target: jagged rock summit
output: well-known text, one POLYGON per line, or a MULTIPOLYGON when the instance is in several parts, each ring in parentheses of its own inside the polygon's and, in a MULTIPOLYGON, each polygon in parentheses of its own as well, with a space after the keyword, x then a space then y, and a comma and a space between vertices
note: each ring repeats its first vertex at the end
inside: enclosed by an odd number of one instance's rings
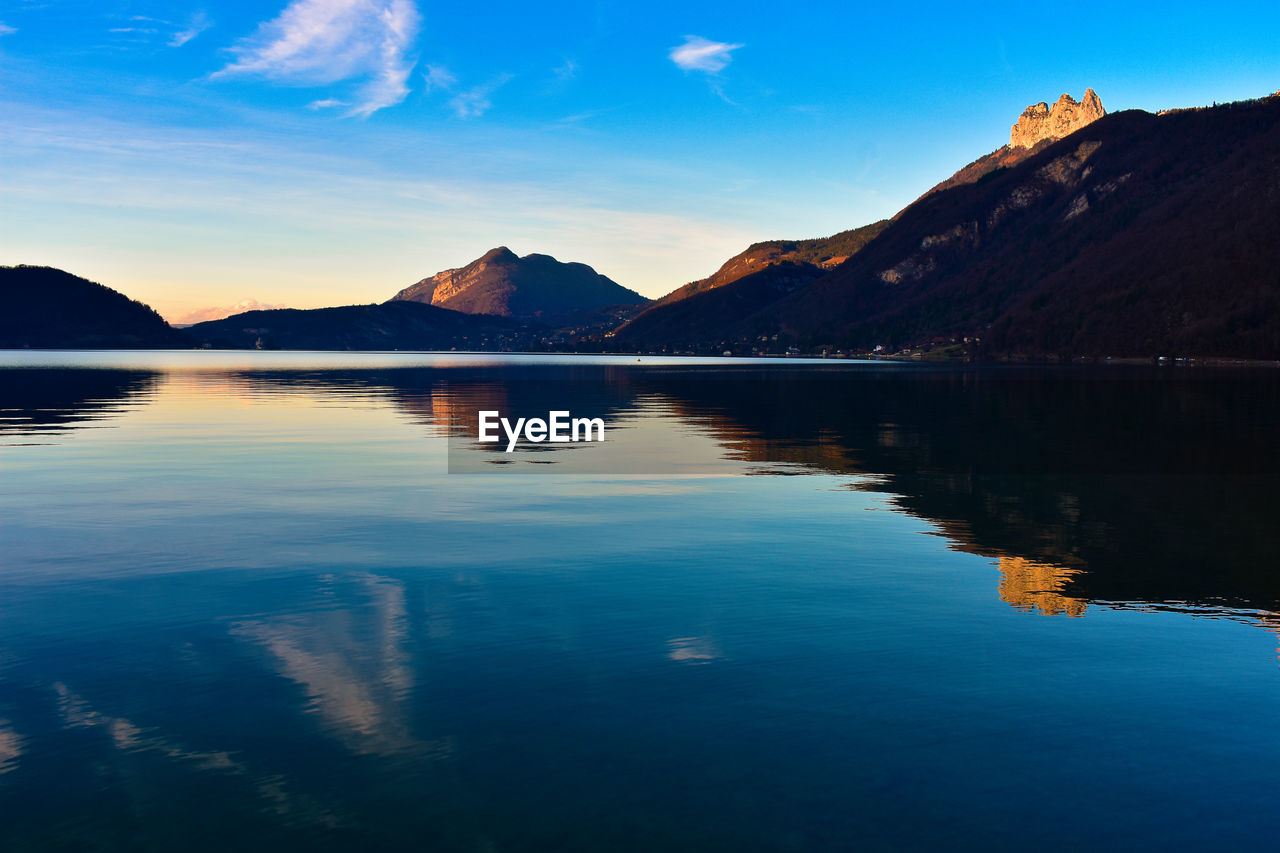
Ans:
POLYGON ((1092 88, 1087 88, 1082 99, 1078 102, 1068 94, 1063 93, 1052 107, 1043 102, 1027 107, 1011 129, 1009 148, 1030 148, 1044 140, 1057 140, 1082 128, 1106 114, 1100 99, 1092 88))

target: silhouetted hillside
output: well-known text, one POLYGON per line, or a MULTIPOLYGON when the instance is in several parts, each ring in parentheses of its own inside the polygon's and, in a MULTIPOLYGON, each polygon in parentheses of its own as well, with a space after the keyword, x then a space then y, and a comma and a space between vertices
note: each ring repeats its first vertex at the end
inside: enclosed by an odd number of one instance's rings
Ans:
POLYGON ((154 310, 109 288, 54 268, 24 265, 0 268, 0 341, 0 348, 147 348, 190 347, 190 341, 180 332, 171 328, 154 310))
POLYGON ((517 345, 527 337, 523 327, 513 321, 488 316, 478 317, 414 302, 391 302, 378 305, 362 305, 304 310, 286 309, 247 312, 223 319, 196 324, 185 331, 198 343, 219 347, 254 349, 393 350, 502 349, 517 345))
POLYGON ((737 326, 796 289, 813 281, 825 273, 820 267, 807 263, 784 262, 773 263, 721 287, 702 291, 646 311, 622 326, 613 334, 616 341, 629 347, 642 350, 687 349, 719 351, 722 347, 720 332, 728 326, 737 326))
POLYGON ((888 219, 846 231, 828 237, 802 240, 775 240, 756 243, 728 260, 711 276, 682 286, 655 301, 645 308, 645 314, 699 294, 726 286, 774 265, 810 265, 817 269, 828 269, 838 265, 860 250, 888 225, 888 219))
POLYGON ((874 239, 890 222, 882 221, 822 238, 799 240, 778 240, 755 243, 728 261, 712 276, 685 285, 648 305, 642 312, 616 330, 613 336, 631 346, 661 348, 713 348, 716 342, 706 337, 748 317, 802 285, 844 262, 874 239), (713 298, 709 294, 724 289, 724 293, 713 298), (780 267, 780 272, 765 272, 780 267))
MULTIPOLYGON (((970 163, 945 180, 939 183, 922 195, 918 201, 943 190, 974 183, 993 172, 1010 168, 1033 156, 1051 145, 1053 140, 1043 140, 1031 147, 1013 147, 1006 145, 970 163)), ((898 219, 910 207, 907 207, 893 218, 898 219)))

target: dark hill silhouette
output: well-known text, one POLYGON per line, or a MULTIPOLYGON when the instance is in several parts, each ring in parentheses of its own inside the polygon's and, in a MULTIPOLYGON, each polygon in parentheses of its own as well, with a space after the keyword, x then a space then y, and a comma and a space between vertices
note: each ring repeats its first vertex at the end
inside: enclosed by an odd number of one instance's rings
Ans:
MULTIPOLYGON (((970 163, 945 180, 939 183, 924 193, 918 201, 943 190, 974 183, 992 172, 1010 168, 1041 152, 1056 140, 1045 139, 1030 147, 1013 147, 1006 145, 970 163)), ((898 218, 911 207, 907 207, 893 218, 898 218)))
POLYGON ((694 293, 646 311, 618 329, 614 336, 618 342, 640 350, 685 349, 719 349, 723 344, 719 333, 727 326, 739 326, 767 306, 824 274, 821 268, 810 263, 774 262, 728 284, 694 293))
POLYGON ((247 312, 223 319, 196 324, 185 331, 200 344, 221 347, 253 349, 390 350, 505 349, 518 345, 528 334, 517 322, 493 317, 478 317, 414 302, 391 302, 382 304, 312 309, 279 309, 247 312))
POLYGON ((876 223, 836 234, 830 237, 792 241, 778 240, 755 243, 723 264, 712 276, 687 284, 656 300, 646 311, 650 311, 710 290, 726 286, 773 265, 786 264, 812 266, 816 269, 829 269, 842 263, 862 248, 889 224, 886 219, 876 223))
POLYGON ((172 328, 151 308, 107 287, 51 267, 21 265, 0 268, 0 304, 5 305, 0 317, 0 348, 185 348, 192 344, 182 333, 172 328))
POLYGON ((615 338, 630 345, 642 345, 649 340, 668 346, 705 345, 707 333, 759 311, 800 285, 843 263, 870 242, 889 224, 887 219, 823 238, 800 240, 775 240, 756 243, 727 261, 712 276, 689 283, 654 301, 639 314, 615 331, 615 338), (706 295, 722 289, 726 291, 714 298, 706 295), (681 303, 696 297, 695 307, 681 303), (767 272, 774 267, 782 267, 780 272, 767 272))
POLYGON ((523 318, 551 322, 583 312, 615 306, 644 304, 647 299, 580 263, 563 263, 548 255, 534 254, 519 257, 506 247, 497 247, 464 267, 442 271, 401 291, 391 301, 411 301, 468 313, 523 318))

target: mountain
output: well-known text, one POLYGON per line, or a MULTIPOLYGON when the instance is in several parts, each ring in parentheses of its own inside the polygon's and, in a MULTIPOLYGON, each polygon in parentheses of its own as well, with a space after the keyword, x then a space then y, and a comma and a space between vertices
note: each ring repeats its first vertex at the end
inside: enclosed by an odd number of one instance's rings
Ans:
POLYGON ((1027 107, 1012 127, 1009 148, 1032 148, 1042 141, 1060 139, 1082 129, 1106 114, 1100 99, 1092 88, 1087 88, 1081 101, 1077 102, 1069 94, 1063 93, 1051 108, 1044 101, 1027 107))
POLYGON ((735 318, 702 330, 704 342, 750 342, 765 333, 810 349, 825 345, 867 350, 880 344, 891 348, 963 337, 979 338, 986 354, 1025 357, 1186 355, 1255 358, 1280 358, 1280 171, 1280 96, 1158 115, 1132 110, 1103 116, 1058 141, 1033 143, 1034 154, 1014 165, 921 197, 849 261, 742 320, 735 318))
POLYGON ((1069 94, 1063 93, 1051 108, 1044 101, 1027 107, 1011 129, 1009 143, 969 164, 925 193, 926 196, 944 189, 975 182, 990 172, 1011 167, 1042 151, 1049 144, 1087 126, 1106 114, 1100 99, 1092 88, 1087 88, 1081 102, 1075 101, 1069 94))
POLYGON ((705 332, 746 318, 857 253, 889 224, 888 219, 823 238, 792 241, 778 240, 756 243, 727 261, 712 276, 687 284, 656 300, 613 333, 617 339, 636 345, 650 341, 680 348, 691 346, 702 339, 705 332))
POLYGON ((895 345, 948 336, 980 336, 990 351, 1038 356, 1062 355, 1123 356, 1184 355, 1267 358, 1280 357, 1280 196, 1280 97, 1157 115, 1132 111, 1105 116, 1010 169, 992 173, 975 184, 943 191, 911 207, 857 260, 776 306, 777 325, 809 341, 830 338, 849 346, 895 345))
POLYGON ((534 254, 518 257, 507 247, 497 247, 464 267, 442 271, 399 292, 390 302, 417 302, 470 314, 483 314, 553 322, 583 312, 589 312, 613 306, 640 305, 648 300, 581 263, 563 263, 548 255, 534 254))
POLYGON ((5 305, 0 320, 0 348, 187 348, 192 343, 180 332, 172 328, 151 308, 107 287, 51 267, 20 265, 0 268, 0 304, 5 305))
POLYGON ((493 317, 477 317, 450 310, 412 302, 394 302, 315 309, 256 310, 192 326, 185 331, 197 343, 210 346, 250 349, 383 350, 447 350, 452 348, 474 350, 511 348, 522 344, 529 335, 517 322, 493 317))
MULTIPOLYGON (((630 344, 684 348, 717 344, 715 330, 727 329, 766 308, 801 285, 818 278, 821 271, 838 267, 868 244, 891 223, 884 220, 824 238, 795 241, 757 242, 729 260, 713 276, 687 284, 659 299, 614 332, 615 337, 630 344), (675 309, 668 306, 733 284, 736 291, 675 309), (773 265, 787 265, 787 271, 755 278, 756 274, 773 265)), ((930 190, 926 196, 950 187, 973 183, 993 171, 1008 168, 1032 156, 1053 141, 1082 128, 1106 114, 1100 99, 1092 88, 1087 90, 1079 103, 1065 92, 1052 107, 1043 102, 1027 107, 1011 129, 1010 143, 970 164, 930 190)))
POLYGON ((237 314, 253 310, 270 310, 288 307, 282 304, 266 304, 252 298, 247 298, 241 300, 233 306, 211 306, 191 311, 173 321, 173 325, 177 328, 185 328, 202 322, 221 319, 237 314))

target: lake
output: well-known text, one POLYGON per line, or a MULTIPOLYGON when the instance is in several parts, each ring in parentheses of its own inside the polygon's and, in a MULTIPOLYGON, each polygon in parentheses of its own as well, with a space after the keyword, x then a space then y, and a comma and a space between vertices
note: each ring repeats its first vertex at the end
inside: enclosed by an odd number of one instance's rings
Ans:
POLYGON ((1280 371, 1181 367, 958 367, 831 361, 373 353, 1 352, 0 366, 0 850, 428 850, 451 851, 1269 848, 1280 831, 1280 500, 1280 371), (532 416, 560 409, 606 421, 604 443, 483 446, 472 440, 477 409, 532 416))

